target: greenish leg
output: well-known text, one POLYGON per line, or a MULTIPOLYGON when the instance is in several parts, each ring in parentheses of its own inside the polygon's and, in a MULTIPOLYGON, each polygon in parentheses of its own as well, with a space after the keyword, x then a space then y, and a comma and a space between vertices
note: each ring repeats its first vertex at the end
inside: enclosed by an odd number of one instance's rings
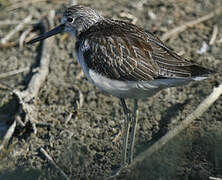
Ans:
POLYGON ((127 153, 127 149, 129 136, 129 132, 131 121, 131 115, 127 107, 124 99, 122 97, 120 100, 122 105, 125 116, 124 125, 124 132, 123 141, 122 156, 122 166, 124 166, 128 163, 126 161, 127 153))
POLYGON ((136 128, 137 128, 138 116, 139 111, 138 110, 138 100, 136 99, 134 99, 134 108, 132 116, 132 129, 130 135, 130 140, 129 155, 129 165, 133 160, 133 153, 135 140, 136 128))

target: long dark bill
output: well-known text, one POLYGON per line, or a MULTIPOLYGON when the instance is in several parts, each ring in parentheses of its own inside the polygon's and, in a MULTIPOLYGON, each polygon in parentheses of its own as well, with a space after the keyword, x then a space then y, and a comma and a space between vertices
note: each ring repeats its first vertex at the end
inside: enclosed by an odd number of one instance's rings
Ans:
POLYGON ((36 38, 31 40, 28 42, 27 43, 27 44, 31 44, 45 39, 52 36, 57 34, 63 32, 65 26, 66 25, 62 24, 53 29, 48 32, 45 33, 36 38))

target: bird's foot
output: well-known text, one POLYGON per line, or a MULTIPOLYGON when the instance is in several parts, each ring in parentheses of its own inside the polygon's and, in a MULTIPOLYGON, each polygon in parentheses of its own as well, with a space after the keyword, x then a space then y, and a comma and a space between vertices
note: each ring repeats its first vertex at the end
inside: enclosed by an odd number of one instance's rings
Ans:
POLYGON ((120 174, 123 169, 127 168, 128 164, 129 163, 126 163, 122 165, 113 171, 110 176, 105 179, 108 180, 112 179, 116 177, 120 174))

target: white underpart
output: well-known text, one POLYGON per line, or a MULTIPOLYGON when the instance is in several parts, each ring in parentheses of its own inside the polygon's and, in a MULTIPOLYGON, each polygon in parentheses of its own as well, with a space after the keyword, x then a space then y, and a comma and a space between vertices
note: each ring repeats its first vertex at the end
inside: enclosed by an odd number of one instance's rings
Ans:
POLYGON ((201 76, 197 77, 199 76, 191 78, 196 81, 200 81, 208 78, 208 77, 201 76))
POLYGON ((77 61, 79 62, 81 66, 84 73, 89 81, 96 86, 99 90, 120 98, 146 98, 152 96, 161 90, 170 87, 172 87, 184 85, 192 81, 199 81, 204 79, 208 77, 202 77, 180 78, 171 78, 167 79, 167 78, 153 80, 151 81, 125 81, 113 80, 99 74, 93 70, 88 68, 85 63, 85 61, 83 55, 83 51, 87 49, 88 45, 88 41, 85 41, 83 46, 78 49, 76 53, 75 51, 77 61))

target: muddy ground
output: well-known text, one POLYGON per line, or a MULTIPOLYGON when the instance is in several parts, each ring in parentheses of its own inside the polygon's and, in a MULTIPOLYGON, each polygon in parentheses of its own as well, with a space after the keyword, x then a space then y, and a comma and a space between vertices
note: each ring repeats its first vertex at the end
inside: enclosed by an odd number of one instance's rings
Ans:
MULTIPOLYGON (((74 40, 70 37, 61 43, 61 35, 57 35, 53 47, 53 53, 51 57, 50 72, 38 95, 36 106, 38 113, 37 121, 43 125, 37 125, 37 135, 33 134, 31 127, 28 125, 24 128, 18 125, 8 148, 0 153, 0 179, 62 179, 62 177, 40 152, 41 147, 47 151, 59 166, 71 179, 105 179, 121 162, 121 153, 123 117, 122 109, 117 98, 102 94, 82 76, 78 76, 81 70, 73 56, 74 40), (76 112, 80 90, 85 98, 82 108, 76 112), (73 113, 71 119, 66 123, 69 113, 73 113)), ((132 170, 123 172, 117 179, 171 179, 192 180, 207 179, 211 176, 222 178, 222 98, 220 98, 199 118, 180 134, 161 149, 132 170)), ((214 75, 210 79, 200 82, 195 82, 186 86, 164 90, 154 97, 139 101, 139 123, 136 136, 135 155, 139 154, 146 149, 183 120, 212 92, 213 87, 219 84, 222 80, 221 75, 214 75)), ((154 33, 160 37, 165 32, 178 26, 214 11, 217 8, 222 6, 222 0, 152 0, 136 1, 124 0, 120 1, 98 0, 88 0, 80 3, 86 4, 100 11, 105 15, 117 19, 127 19, 120 16, 121 12, 129 13, 138 19, 135 23, 154 33)), ((182 53, 184 57, 192 60, 204 66, 220 72, 222 68, 222 45, 221 41, 222 35, 222 15, 218 15, 179 34, 174 36, 166 43, 176 51, 182 53), (197 53, 204 41, 209 45, 214 26, 218 26, 218 33, 215 43, 205 52, 201 54, 197 53)), ((67 5, 67 1, 38 2, 27 4, 30 1, 0 0, 0 21, 7 20, 22 20, 29 14, 33 14, 33 20, 40 20, 52 7, 60 14, 67 5), (15 10, 10 10, 13 4, 18 6, 15 10), (21 8, 19 3, 23 2, 21 8)), ((17 103, 11 93, 13 89, 21 89, 25 88, 30 78, 30 71, 22 73, 0 79, 0 134, 2 138, 6 130, 5 124, 10 124, 17 107, 17 103)), ((14 70, 35 65, 38 52, 38 44, 20 49, 18 45, 0 49, 0 74, 14 70)), ((0 26, 0 38, 5 36, 15 25, 0 26)), ((23 31, 32 26, 29 24, 12 38, 10 42, 17 42, 23 31)), ((128 100, 128 104, 132 108, 132 101, 128 100)))

